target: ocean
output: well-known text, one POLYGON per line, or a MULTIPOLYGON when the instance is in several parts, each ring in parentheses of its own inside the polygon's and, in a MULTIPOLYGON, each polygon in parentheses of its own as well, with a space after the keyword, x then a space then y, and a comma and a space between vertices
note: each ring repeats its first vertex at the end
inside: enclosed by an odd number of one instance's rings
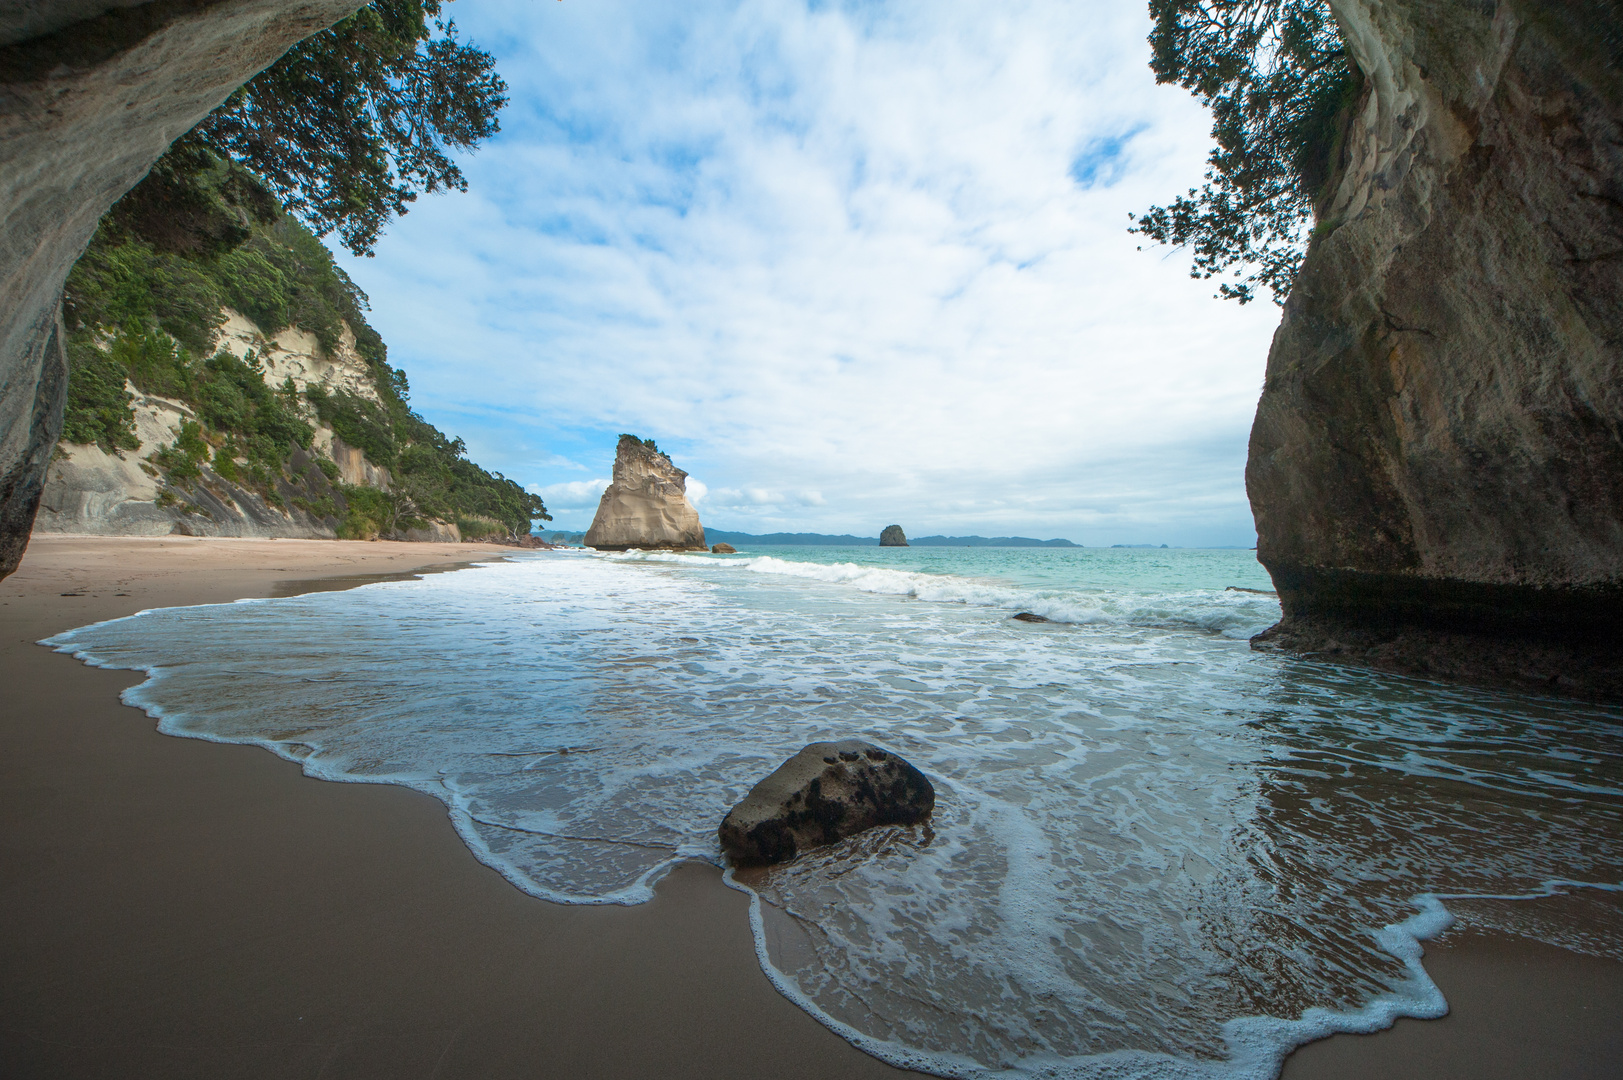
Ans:
POLYGON ((1623 927, 1603 894, 1623 889, 1623 711, 1568 700, 1428 682, 1250 650, 1247 639, 1280 615, 1268 578, 1249 550, 781 547, 728 556, 547 551, 417 579, 269 600, 153 611, 60 634, 45 643, 98 666, 144 670, 149 679, 125 694, 172 735, 264 746, 327 781, 398 783, 438 797, 474 854, 529 894, 558 903, 639 904, 674 864, 722 861, 714 830, 749 787, 808 742, 861 735, 902 754, 935 782, 937 807, 928 825, 879 828, 776 868, 727 874, 751 899, 751 923, 762 968, 784 994, 856 1045, 892 1063, 953 1077, 1272 1078, 1291 1047, 1333 1031, 1372 1031, 1399 1016, 1439 1017, 1447 1005, 1420 965, 1420 942, 1459 918, 1623 960, 1623 927), (1570 898, 1554 908, 1519 901, 1559 893, 1570 898))

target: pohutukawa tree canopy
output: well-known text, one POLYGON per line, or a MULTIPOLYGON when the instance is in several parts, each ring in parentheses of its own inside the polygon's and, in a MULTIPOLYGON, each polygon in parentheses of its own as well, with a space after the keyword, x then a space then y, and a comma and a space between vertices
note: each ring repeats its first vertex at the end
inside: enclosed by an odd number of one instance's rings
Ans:
POLYGON ((298 44, 244 86, 177 143, 153 171, 154 179, 172 185, 205 154, 236 162, 258 177, 278 200, 320 236, 335 230, 346 247, 358 254, 370 254, 381 229, 423 191, 466 190, 466 180, 447 151, 470 149, 499 130, 497 114, 507 101, 505 82, 494 72, 494 59, 485 51, 457 39, 455 24, 441 19, 442 0, 375 0, 352 16, 298 44))
POLYGON ((1327 189, 1362 77, 1346 51, 1326 0, 1150 0, 1152 67, 1159 83, 1174 82, 1196 94, 1212 110, 1214 142, 1203 186, 1134 217, 1131 231, 1163 244, 1192 249, 1192 277, 1206 279, 1233 271, 1237 282, 1219 284, 1219 295, 1247 304, 1258 286, 1267 287, 1282 305, 1310 238, 1312 223, 1331 193, 1327 189))

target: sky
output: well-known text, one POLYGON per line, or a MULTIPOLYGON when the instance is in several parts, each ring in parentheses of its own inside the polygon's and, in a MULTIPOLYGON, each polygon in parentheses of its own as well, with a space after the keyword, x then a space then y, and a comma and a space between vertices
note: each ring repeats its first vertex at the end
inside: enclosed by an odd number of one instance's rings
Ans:
POLYGON ((1256 539, 1242 484, 1246 442, 1278 309, 1265 299, 1243 307, 1213 298, 1214 283, 1190 279, 1188 254, 1139 244, 1127 217, 1201 183, 1211 119, 1186 91, 1153 83, 1143 0, 811 2, 803 1, 472 0, 447 6, 464 37, 493 53, 511 92, 500 135, 460 160, 469 192, 422 197, 381 239, 373 259, 334 253, 372 300, 371 320, 410 379, 413 405, 445 432, 465 438, 470 458, 542 494, 557 529, 584 530, 608 481, 619 432, 653 438, 689 475, 689 494, 707 527, 750 532, 809 531, 871 535, 896 522, 911 535, 1022 535, 1094 544, 1253 545, 1256 539))

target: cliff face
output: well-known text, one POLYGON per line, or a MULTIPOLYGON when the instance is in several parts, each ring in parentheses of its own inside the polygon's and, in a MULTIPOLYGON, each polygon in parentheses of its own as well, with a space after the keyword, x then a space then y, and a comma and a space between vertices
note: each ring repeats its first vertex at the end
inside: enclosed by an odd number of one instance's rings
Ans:
MULTIPOLYGON (((34 526, 35 531, 103 535, 183 535, 247 537, 336 538, 348 510, 342 485, 389 491, 390 470, 369 461, 361 450, 348 446, 330 427, 317 424, 309 450, 296 448, 265 492, 220 475, 220 462, 197 461, 198 477, 178 484, 165 475, 164 452, 179 441, 184 423, 201 424, 197 412, 185 401, 143 392, 126 381, 133 403, 135 448, 124 450, 60 441, 48 469, 34 526)), ((216 347, 236 354, 257 353, 265 382, 274 388, 290 377, 301 393, 312 387, 378 400, 371 369, 355 351, 350 330, 330 356, 311 335, 290 327, 269 338, 247 317, 229 310, 216 336, 216 347)), ((461 538, 455 524, 427 521, 408 538, 455 541, 461 538)), ((250 462, 243 456, 232 463, 244 472, 250 462)), ((317 419, 306 405, 307 419, 317 419)))
POLYGON ((604 493, 593 522, 583 539, 586 546, 601 550, 654 549, 705 550, 705 532, 696 512, 685 496, 686 472, 675 467, 667 457, 632 436, 623 435, 618 444, 612 482, 604 493))
POLYGON ((1258 554, 1278 587, 1285 618, 1265 639, 1292 648, 1337 652, 1402 668, 1541 681, 1602 695, 1623 693, 1617 646, 1623 631, 1623 70, 1623 27, 1616 7, 1601 0, 1560 5, 1462 0, 1330 0, 1366 85, 1347 136, 1339 183, 1293 290, 1274 340, 1250 445, 1247 484, 1259 534, 1258 554))
POLYGON ((12 571, 23 553, 61 421, 67 369, 59 307, 64 279, 108 207, 142 177, 171 141, 195 124, 241 83, 274 61, 290 45, 355 10, 360 0, 122 0, 44 4, 35 0, 0 0, 0 211, 5 228, 0 234, 0 578, 12 571))

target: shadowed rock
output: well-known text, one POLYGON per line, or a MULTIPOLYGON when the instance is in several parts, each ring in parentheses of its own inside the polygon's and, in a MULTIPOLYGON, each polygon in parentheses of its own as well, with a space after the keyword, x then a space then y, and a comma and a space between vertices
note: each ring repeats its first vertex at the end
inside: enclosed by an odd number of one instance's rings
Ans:
POLYGON ((736 553, 736 548, 729 544, 723 542, 712 545, 711 552, 717 554, 729 554, 736 553))
POLYGON ((1011 616, 1014 620, 1031 623, 1047 623, 1053 621, 1045 617, 1029 612, 1021 612, 1011 616))
POLYGON ((933 786, 923 774, 899 756, 861 739, 810 744, 762 781, 726 816, 718 831, 722 848, 736 865, 777 864, 791 859, 800 852, 837 841, 881 824, 915 824, 928 818, 936 801, 933 786))
POLYGON ((882 531, 879 542, 879 546, 910 546, 901 526, 893 524, 888 526, 882 531))
POLYGON ((1331 0, 1330 6, 1363 80, 1346 122, 1317 228, 1273 342, 1249 448, 1247 485, 1259 535, 1258 556, 1273 576, 1285 617, 1257 643, 1425 674, 1554 686, 1600 697, 1623 698, 1623 482, 1623 120, 1622 23, 1613 4, 1579 0, 1562 4, 1462 0, 1331 0))

